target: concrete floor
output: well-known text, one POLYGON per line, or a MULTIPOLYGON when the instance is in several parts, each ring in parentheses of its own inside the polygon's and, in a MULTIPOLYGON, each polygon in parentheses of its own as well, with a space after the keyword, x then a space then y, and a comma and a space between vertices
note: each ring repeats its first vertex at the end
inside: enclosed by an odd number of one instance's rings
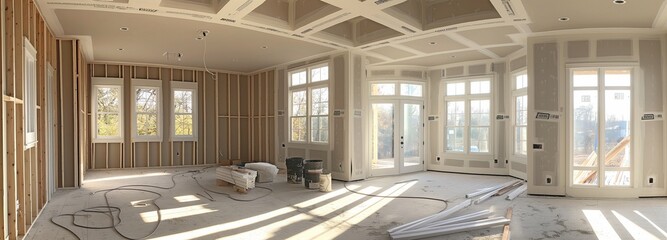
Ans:
MULTIPOLYGON (((259 185, 274 189, 270 196, 251 202, 236 202, 222 195, 212 194, 214 202, 200 196, 204 191, 187 175, 177 175, 175 189, 158 191, 164 196, 155 202, 160 206, 163 220, 150 239, 356 239, 389 239, 386 229, 438 212, 444 208, 444 203, 433 201, 378 198, 368 197, 348 192, 340 181, 334 181, 332 193, 324 193, 306 189, 301 185, 287 184, 285 175, 279 175, 279 181, 259 185)), ((465 213, 490 208, 498 216, 504 216, 507 207, 513 207, 514 211, 511 227, 512 239, 667 239, 667 202, 663 199, 582 199, 523 196, 509 202, 502 197, 494 197, 480 205, 473 206, 459 213, 465 213)), ((83 208, 104 205, 103 193, 91 194, 95 191, 131 184, 171 185, 170 174, 199 168, 171 168, 165 169, 90 171, 82 188, 74 190, 58 190, 24 239, 75 239, 71 234, 51 223, 50 218, 59 214, 72 213, 83 208)), ((476 189, 499 184, 512 179, 508 177, 484 176, 430 172, 421 172, 348 183, 349 187, 362 192, 386 195, 423 196, 447 199, 452 206, 464 200, 464 195, 476 189)), ((111 205, 120 207, 122 221, 118 226, 119 231, 133 238, 141 237, 151 232, 156 223, 155 205, 134 205, 130 202, 154 198, 152 194, 127 191, 109 193, 111 205)), ((69 227, 83 239, 122 239, 111 229, 89 230, 73 227, 70 218, 64 217, 55 220, 69 227)), ((230 187, 216 187, 212 169, 207 170, 200 180, 206 187, 230 193, 239 198, 249 199, 263 195, 268 190, 254 189, 245 195, 233 193, 230 187)), ((496 228, 449 235, 432 239, 500 239, 502 228, 496 228)), ((77 224, 102 226, 110 224, 109 218, 99 214, 89 214, 77 218, 77 224)))

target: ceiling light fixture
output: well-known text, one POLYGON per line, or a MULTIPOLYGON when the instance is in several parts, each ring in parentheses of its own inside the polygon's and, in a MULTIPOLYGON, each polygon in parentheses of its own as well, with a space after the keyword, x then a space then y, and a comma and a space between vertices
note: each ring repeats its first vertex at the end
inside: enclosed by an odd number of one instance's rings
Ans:
POLYGON ((266 46, 261 46, 262 49, 268 49, 268 47, 266 46))
POLYGON ((123 51, 125 49, 121 48, 116 49, 119 51, 123 51))
POLYGON ((570 20, 570 18, 568 17, 561 17, 557 19, 559 20, 557 21, 566 22, 570 20))
POLYGON ((129 28, 127 27, 120 27, 120 31, 129 31, 129 28))
POLYGON ((626 0, 613 0, 612 2, 617 5, 622 5, 626 3, 626 0))
POLYGON ((456 58, 456 55, 451 55, 450 58, 456 58))
POLYGON ((438 43, 436 42, 429 42, 430 45, 435 45, 438 43))

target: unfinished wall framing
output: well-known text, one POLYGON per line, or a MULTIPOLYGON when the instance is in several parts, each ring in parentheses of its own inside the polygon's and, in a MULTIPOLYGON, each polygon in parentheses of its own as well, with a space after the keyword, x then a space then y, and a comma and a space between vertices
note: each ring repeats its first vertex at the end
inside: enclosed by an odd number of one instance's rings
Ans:
POLYGON ((88 169, 104 169, 181 166, 217 164, 224 160, 258 161, 275 163, 276 156, 275 125, 275 90, 274 71, 270 70, 250 76, 242 74, 222 72, 211 74, 201 70, 154 66, 144 66, 97 63, 89 65, 91 77, 120 78, 124 81, 123 112, 123 123, 124 139, 120 142, 105 142, 97 140, 89 145, 91 157, 88 169), (132 117, 131 110, 132 93, 131 83, 133 79, 161 81, 162 120, 161 141, 145 141, 134 139, 131 131, 132 117), (172 86, 174 82, 188 82, 197 84, 197 127, 196 141, 183 141, 172 138, 171 128, 172 86))
POLYGON ((3 31, 2 42, 2 53, 6 61, 3 62, 4 75, 2 79, 2 129, 3 141, 2 148, 3 156, 2 185, 3 191, 2 226, 4 239, 17 239, 24 235, 31 226, 48 200, 47 195, 46 180, 51 174, 46 171, 47 161, 54 161, 46 158, 45 142, 46 130, 51 128, 46 123, 46 112, 52 110, 46 108, 46 102, 55 100, 46 98, 46 65, 55 65, 56 60, 55 47, 55 38, 42 17, 33 1, 27 0, 6 0, 1 3, 4 10, 1 24, 3 31), (37 143, 25 145, 24 112, 26 101, 24 92, 26 85, 24 59, 24 48, 25 40, 36 49, 36 77, 37 143))

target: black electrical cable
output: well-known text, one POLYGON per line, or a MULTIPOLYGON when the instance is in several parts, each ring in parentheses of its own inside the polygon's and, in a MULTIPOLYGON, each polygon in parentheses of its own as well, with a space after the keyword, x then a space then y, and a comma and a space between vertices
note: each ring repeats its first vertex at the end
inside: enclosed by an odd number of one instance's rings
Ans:
POLYGON ((183 176, 190 173, 191 177, 204 192, 209 196, 208 200, 215 201, 208 192, 224 195, 231 200, 246 202, 254 201, 265 197, 271 194, 273 190, 267 187, 255 186, 258 188, 269 190, 268 193, 256 198, 250 199, 242 199, 236 198, 227 193, 214 191, 203 186, 196 177, 212 166, 197 170, 193 170, 175 173, 171 175, 171 186, 160 186, 144 184, 139 184, 125 185, 114 188, 95 191, 90 194, 93 195, 100 192, 104 192, 105 206, 98 206, 82 209, 70 214, 60 214, 51 218, 51 222, 59 227, 64 229, 74 235, 78 240, 82 239, 74 231, 55 221, 55 219, 63 217, 71 217, 71 222, 74 226, 85 229, 112 229, 123 238, 132 240, 139 239, 146 239, 153 235, 159 227, 162 221, 160 206, 155 202, 164 195, 158 192, 141 188, 150 188, 164 190, 168 190, 173 189, 176 185, 175 177, 179 175, 183 176), (132 238, 121 232, 117 227, 122 221, 120 207, 112 206, 110 203, 108 194, 115 191, 135 191, 149 193, 156 195, 156 197, 145 201, 151 203, 155 206, 157 214, 157 221, 150 233, 144 236, 136 238, 132 238), (76 216, 85 216, 86 213, 99 214, 106 214, 110 219, 112 223, 108 226, 89 226, 76 223, 76 216))
MULTIPOLYGON (((436 201, 444 203, 445 207, 440 211, 445 211, 448 207, 449 201, 444 199, 430 197, 412 196, 389 196, 372 194, 368 194, 356 191, 351 189, 347 186, 347 182, 344 182, 344 186, 347 191, 357 194, 372 197, 388 198, 401 199, 410 199, 423 200, 436 201)), ((404 181, 400 182, 393 183, 396 184, 407 182, 410 182, 408 181, 404 181)))

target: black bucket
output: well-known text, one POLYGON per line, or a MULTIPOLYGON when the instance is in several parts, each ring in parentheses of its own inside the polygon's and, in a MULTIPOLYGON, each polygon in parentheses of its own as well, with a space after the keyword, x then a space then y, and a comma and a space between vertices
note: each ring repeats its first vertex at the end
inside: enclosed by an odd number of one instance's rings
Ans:
POLYGON ((306 160, 305 162, 305 166, 303 172, 304 172, 305 180, 304 178, 305 187, 309 189, 319 189, 320 176, 322 172, 323 168, 323 161, 321 160, 306 160))
POLYGON ((294 157, 286 159, 287 173, 287 179, 288 183, 300 184, 302 182, 303 176, 304 159, 300 157, 294 157))

